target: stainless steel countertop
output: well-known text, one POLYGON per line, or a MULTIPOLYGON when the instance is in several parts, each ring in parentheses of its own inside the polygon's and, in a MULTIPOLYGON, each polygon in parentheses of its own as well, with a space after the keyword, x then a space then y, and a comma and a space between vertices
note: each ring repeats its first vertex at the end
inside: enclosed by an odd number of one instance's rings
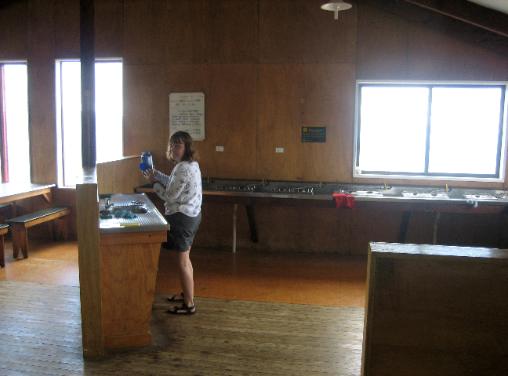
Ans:
POLYGON ((331 201, 333 192, 347 193, 353 195, 356 201, 381 202, 426 203, 434 203, 463 204, 472 206, 485 205, 499 205, 504 206, 508 205, 508 191, 489 189, 457 188, 451 187, 447 193, 445 187, 397 186, 369 185, 363 184, 327 183, 293 182, 286 182, 272 181, 268 182, 231 180, 227 179, 205 179, 203 183, 203 194, 213 196, 268 198, 331 201), (305 190, 312 190, 312 193, 298 193, 305 190), (286 192, 290 189, 294 192, 286 192), (240 189, 250 189, 245 191, 240 189))
MULTIPOLYGON (((165 219, 155 206, 144 193, 138 194, 114 194, 109 197, 112 205, 109 211, 112 218, 108 219, 99 218, 100 233, 106 234, 117 233, 144 232, 161 231, 165 231, 169 228, 165 219), (140 213, 140 208, 145 208, 147 213, 140 213), (131 217, 136 216, 133 218, 121 218, 122 214, 131 217)), ((106 197, 101 197, 99 204, 99 212, 105 211, 106 201, 106 197)))

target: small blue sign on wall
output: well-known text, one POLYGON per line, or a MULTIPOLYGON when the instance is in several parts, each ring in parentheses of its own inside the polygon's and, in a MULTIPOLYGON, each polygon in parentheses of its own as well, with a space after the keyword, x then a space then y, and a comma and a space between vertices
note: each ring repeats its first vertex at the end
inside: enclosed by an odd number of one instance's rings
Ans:
POLYGON ((302 143, 310 142, 321 143, 325 143, 326 141, 326 127, 302 127, 301 130, 301 137, 302 143))

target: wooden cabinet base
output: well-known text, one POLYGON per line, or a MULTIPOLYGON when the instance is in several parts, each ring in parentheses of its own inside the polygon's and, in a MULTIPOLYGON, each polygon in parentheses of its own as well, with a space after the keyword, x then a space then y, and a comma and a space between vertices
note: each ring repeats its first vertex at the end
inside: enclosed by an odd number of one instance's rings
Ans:
POLYGON ((104 345, 106 349, 114 350, 115 349, 141 347, 150 345, 152 340, 151 334, 148 330, 148 332, 144 334, 135 335, 115 336, 106 336, 104 345))
POLYGON ((371 243, 368 267, 368 290, 364 337, 363 360, 363 376, 381 376, 404 375, 418 376, 437 375, 455 376, 474 375, 508 375, 508 326, 507 322, 508 306, 508 250, 430 245, 371 243))
POLYGON ((166 240, 166 232, 157 232, 145 233, 113 234, 101 234, 100 247, 102 262, 101 272, 102 278, 102 321, 104 337, 104 345, 107 350, 145 346, 151 343, 150 322, 155 289, 161 242, 166 240))

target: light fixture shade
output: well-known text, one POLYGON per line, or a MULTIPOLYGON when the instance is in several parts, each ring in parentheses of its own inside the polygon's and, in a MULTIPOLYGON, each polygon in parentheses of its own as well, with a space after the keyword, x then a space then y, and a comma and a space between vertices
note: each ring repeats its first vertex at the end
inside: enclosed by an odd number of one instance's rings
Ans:
POLYGON ((321 9, 334 12, 334 19, 338 20, 338 12, 350 9, 352 5, 341 0, 336 0, 338 1, 332 1, 321 5, 321 9))

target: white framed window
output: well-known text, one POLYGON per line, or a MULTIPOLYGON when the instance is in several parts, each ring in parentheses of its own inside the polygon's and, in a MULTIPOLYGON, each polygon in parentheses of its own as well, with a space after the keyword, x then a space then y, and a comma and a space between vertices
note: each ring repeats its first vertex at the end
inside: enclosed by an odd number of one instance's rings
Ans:
POLYGON ((1 181, 4 183, 19 183, 30 182, 30 156, 29 133, 28 96, 28 84, 27 63, 23 61, 0 62, 0 147, 1 181))
MULTIPOLYGON (((81 146, 81 69, 79 60, 56 60, 56 88, 58 155, 59 186, 74 187, 82 171, 81 146)), ((120 59, 109 59, 95 61, 95 100, 96 122, 96 156, 97 162, 101 162, 119 159, 123 156, 123 135, 122 131, 123 117, 123 65, 120 59)))
POLYGON ((506 123, 506 83, 485 83, 389 82, 366 82, 358 81, 357 86, 357 102, 355 128, 355 144, 354 177, 394 177, 399 178, 468 180, 481 181, 501 181, 504 177, 504 143, 506 123))

